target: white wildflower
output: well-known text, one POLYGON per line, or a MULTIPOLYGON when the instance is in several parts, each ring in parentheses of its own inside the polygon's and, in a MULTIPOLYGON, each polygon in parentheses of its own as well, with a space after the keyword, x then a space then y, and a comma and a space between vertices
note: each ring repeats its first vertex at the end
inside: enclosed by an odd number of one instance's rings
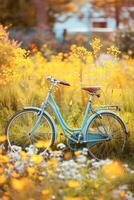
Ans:
POLYGON ((62 143, 59 143, 57 146, 58 149, 64 150, 66 147, 66 145, 62 143))

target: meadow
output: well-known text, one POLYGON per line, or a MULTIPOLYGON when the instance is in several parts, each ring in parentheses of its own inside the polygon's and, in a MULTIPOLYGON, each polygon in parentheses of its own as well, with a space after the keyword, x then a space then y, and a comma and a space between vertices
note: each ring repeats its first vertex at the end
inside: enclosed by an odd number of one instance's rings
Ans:
MULTIPOLYGON (((26 106, 31 105, 40 106, 47 93, 48 85, 44 78, 49 75, 51 75, 58 79, 68 81, 72 87, 59 86, 54 92, 54 96, 56 101, 59 106, 64 117, 70 126, 80 126, 87 101, 89 97, 87 93, 81 90, 81 86, 100 85, 102 89, 100 98, 95 98, 94 107, 101 105, 108 104, 119 105, 122 110, 118 113, 123 119, 126 124, 129 131, 129 136, 126 148, 123 156, 122 161, 110 161, 112 160, 103 161, 98 164, 93 160, 90 161, 83 152, 72 155, 70 153, 59 150, 51 153, 44 157, 37 155, 35 150, 28 150, 28 154, 20 150, 16 155, 9 152, 6 156, 2 149, 0 155, 0 186, 0 195, 2 200, 13 199, 29 199, 54 199, 75 200, 98 199, 96 200, 111 199, 129 199, 133 199, 132 194, 134 191, 134 176, 133 178, 134 150, 134 60, 131 56, 131 52, 127 55, 123 55, 113 43, 109 48, 105 49, 100 39, 96 38, 90 42, 91 51, 81 46, 72 45, 69 52, 61 52, 56 54, 50 50, 48 46, 44 44, 40 50, 35 44, 29 44, 29 50, 22 49, 17 42, 9 39, 7 30, 0 25, 0 118, 0 142, 3 143, 5 139, 4 134, 4 129, 8 121, 14 112, 26 106), (63 179, 59 177, 59 173, 65 165, 66 172, 72 166, 74 166, 74 175, 70 176, 63 173, 63 179), (129 167, 123 164, 124 162, 129 164, 129 167), (82 156, 85 160, 81 164, 82 156), (30 189, 34 192, 29 193, 30 189), (77 178, 76 174, 80 174, 77 178)), ((57 143, 64 142, 62 136, 59 136, 57 143)), ((60 134, 60 127, 57 128, 60 134)))

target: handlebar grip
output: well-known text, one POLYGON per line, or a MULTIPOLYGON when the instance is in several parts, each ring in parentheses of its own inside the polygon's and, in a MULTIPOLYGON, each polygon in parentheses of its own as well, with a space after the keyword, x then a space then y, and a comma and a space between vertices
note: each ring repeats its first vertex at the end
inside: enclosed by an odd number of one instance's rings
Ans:
POLYGON ((49 76, 44 79, 48 80, 52 82, 56 82, 55 83, 64 85, 68 86, 72 86, 70 84, 64 81, 60 81, 55 79, 51 76, 49 76))
POLYGON ((58 82, 63 85, 70 86, 72 86, 68 83, 63 81, 58 82))

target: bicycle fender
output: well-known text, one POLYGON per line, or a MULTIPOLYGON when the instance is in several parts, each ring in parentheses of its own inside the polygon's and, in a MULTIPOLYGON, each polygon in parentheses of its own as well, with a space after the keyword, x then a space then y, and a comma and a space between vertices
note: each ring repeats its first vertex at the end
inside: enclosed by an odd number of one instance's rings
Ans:
POLYGON ((102 114, 103 113, 109 113, 117 116, 117 117, 121 122, 124 127, 124 129, 127 135, 129 133, 125 124, 119 115, 118 115, 114 112, 110 111, 102 110, 101 111, 97 111, 92 115, 91 115, 87 121, 86 126, 85 125, 83 133, 84 139, 86 139, 86 133, 87 129, 90 125, 95 117, 102 114))
MULTIPOLYGON (((53 119, 50 114, 46 111, 44 111, 44 114, 47 115, 47 116, 50 120, 53 125, 54 129, 55 139, 57 138, 57 130, 56 125, 53 119)), ((24 107, 24 110, 33 109, 36 111, 41 111, 41 108, 32 106, 28 107, 24 107)))

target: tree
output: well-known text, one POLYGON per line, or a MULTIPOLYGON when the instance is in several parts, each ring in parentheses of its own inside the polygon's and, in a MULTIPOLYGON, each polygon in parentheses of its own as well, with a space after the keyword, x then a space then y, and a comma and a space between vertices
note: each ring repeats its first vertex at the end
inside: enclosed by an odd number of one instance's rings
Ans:
POLYGON ((75 3, 74 3, 70 0, 28 0, 30 1, 24 0, 16 0, 18 1, 10 0, 0 0, 0 22, 5 25, 13 24, 11 25, 14 26, 35 26, 39 27, 48 28, 52 26, 56 19, 56 14, 66 12, 74 11, 76 8, 75 3))
POLYGON ((123 22, 123 19, 125 23, 128 22, 126 17, 121 13, 123 13, 123 9, 127 10, 129 14, 129 11, 130 13, 129 8, 130 6, 134 6, 134 0, 104 0, 106 1, 102 0, 89 0, 95 10, 103 10, 104 12, 104 16, 110 16, 115 18, 116 24, 116 28, 118 28, 121 21, 123 22))
MULTIPOLYGON (((32 0, 34 6, 36 10, 36 12, 37 26, 38 26, 49 28, 53 25, 56 20, 57 22, 57 16, 58 14, 62 14, 66 12, 72 12, 76 11, 76 3, 71 0, 32 0)), ((67 17, 64 21, 69 18, 67 17)))
POLYGON ((19 0, 13 1, 15 0, 0 0, 0 23, 2 23, 4 25, 21 26, 25 26, 25 27, 29 26, 33 26, 35 23, 35 19, 34 8, 30 1, 24 0, 19 0))
MULTIPOLYGON (((68 12, 72 12, 76 11, 76 4, 75 0, 21 0, 15 0, 17 1, 11 0, 0 0, 0 23, 9 27, 11 26, 10 31, 11 35, 15 38, 20 41, 23 41, 23 47, 25 47, 29 45, 29 43, 35 43, 39 46, 46 41, 51 44, 55 42, 54 37, 53 29, 52 29, 54 24, 57 20, 59 15, 62 13, 68 12), (20 28, 22 29, 18 29, 18 27, 20 28), (27 28, 28 26, 28 29, 24 29, 27 28)), ((67 16, 64 20, 63 20, 59 22, 64 22, 69 17, 67 16)))

